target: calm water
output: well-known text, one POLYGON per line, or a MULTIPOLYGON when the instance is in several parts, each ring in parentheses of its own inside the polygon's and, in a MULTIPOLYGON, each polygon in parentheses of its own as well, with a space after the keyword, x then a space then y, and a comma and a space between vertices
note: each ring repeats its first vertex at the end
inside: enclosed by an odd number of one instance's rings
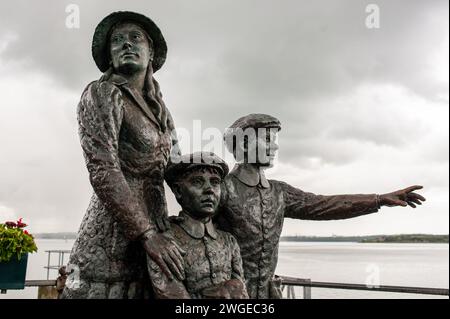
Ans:
MULTIPOLYGON (((282 242, 280 246, 279 260, 276 274, 310 279, 314 281, 323 281, 347 283, 391 285, 443 288, 449 288, 449 244, 386 244, 330 243, 302 243, 282 242)), ((408 294, 313 288, 312 293, 312 298, 440 298, 440 296, 431 296, 408 294)), ((298 293, 300 298, 302 288, 298 288, 298 293)))
MULTIPOLYGON (((416 286, 442 288, 449 288, 449 244, 369 244, 347 243, 309 243, 281 242, 277 274, 301 278, 309 278, 315 281, 324 281, 348 283, 391 285, 416 286)), ((70 250, 73 244, 73 240, 49 240, 41 239, 36 241, 40 252, 29 255, 27 279, 47 279, 47 271, 43 267, 47 265, 47 255, 44 250, 57 249, 65 249, 70 250)), ((436 296, 375 292, 312 288, 312 298, 440 298, 436 296)), ((0 299, 5 298, 37 298, 37 288, 27 288, 24 290, 10 291, 5 295, 0 295, 0 299)), ((296 288, 296 298, 302 297, 302 288, 296 288)), ((56 278, 56 271, 50 271, 50 279, 56 278)), ((53 256, 52 263, 57 263, 57 256, 53 256)))

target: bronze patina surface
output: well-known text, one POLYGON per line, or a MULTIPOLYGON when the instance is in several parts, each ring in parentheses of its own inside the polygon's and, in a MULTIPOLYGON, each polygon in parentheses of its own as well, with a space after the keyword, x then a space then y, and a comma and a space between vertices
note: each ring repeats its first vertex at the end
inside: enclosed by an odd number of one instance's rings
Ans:
POLYGON ((178 217, 172 219, 172 227, 165 235, 174 238, 176 242, 186 253, 183 260, 185 275, 185 280, 169 280, 166 275, 160 272, 155 262, 149 259, 149 270, 156 298, 191 298, 198 299, 202 298, 239 299, 248 297, 244 283, 244 277, 241 258, 238 244, 235 238, 229 233, 216 229, 212 221, 212 216, 216 213, 221 195, 221 181, 228 172, 227 164, 215 155, 204 152, 183 156, 182 162, 175 164, 169 164, 166 174, 166 180, 173 191, 182 209, 178 217))
POLYGON ((173 120, 163 101, 159 85, 152 75, 164 62, 166 50, 164 40, 159 30, 151 20, 139 14, 127 12, 116 12, 105 18, 96 29, 92 46, 95 61, 104 74, 100 79, 89 84, 82 94, 78 109, 79 136, 94 193, 79 230, 70 258, 69 265, 79 277, 74 285, 66 286, 62 294, 62 298, 144 298, 152 295, 146 267, 146 255, 154 259, 161 269, 169 275, 175 274, 182 279, 182 275, 177 265, 181 260, 183 252, 171 241, 161 235, 169 225, 163 184, 165 167, 171 153, 177 150, 171 147, 176 144, 173 120), (167 252, 176 257, 168 257, 167 252))
POLYGON ((426 199, 412 191, 422 188, 421 186, 414 186, 385 195, 369 194, 337 195, 329 196, 317 195, 294 187, 284 182, 275 180, 267 180, 263 171, 272 166, 274 154, 278 149, 276 142, 276 135, 281 128, 280 121, 272 116, 264 114, 251 114, 237 120, 224 135, 228 150, 237 156, 236 148, 241 147, 243 156, 237 158, 238 163, 223 182, 222 196, 219 213, 217 219, 220 228, 234 234, 240 246, 247 288, 250 298, 281 298, 278 281, 273 279, 278 259, 278 246, 285 218, 312 220, 327 220, 346 219, 377 212, 381 206, 414 206, 426 199), (241 135, 235 134, 238 129, 244 130, 255 129, 255 134, 241 135), (248 152, 255 152, 261 156, 248 156, 248 152), (255 162, 249 162, 249 158, 256 158, 255 162), (245 141, 238 140, 245 137, 245 141))

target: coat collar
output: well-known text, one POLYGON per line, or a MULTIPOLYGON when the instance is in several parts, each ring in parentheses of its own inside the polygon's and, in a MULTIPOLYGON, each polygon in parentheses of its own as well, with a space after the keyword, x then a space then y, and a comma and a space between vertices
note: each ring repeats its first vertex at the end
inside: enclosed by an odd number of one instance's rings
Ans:
POLYGON ((115 74, 111 74, 109 78, 109 81, 118 86, 121 86, 128 83, 128 81, 123 77, 119 75, 115 74))
POLYGON ((157 125, 159 129, 161 129, 159 121, 157 119, 147 104, 142 96, 137 90, 132 88, 128 86, 128 82, 125 78, 121 76, 116 74, 112 74, 109 79, 112 83, 118 86, 119 86, 127 92, 139 107, 147 117, 157 125))
POLYGON ((230 174, 234 175, 239 180, 243 183, 249 186, 254 187, 260 185, 264 188, 268 188, 271 186, 265 176, 263 169, 254 166, 250 164, 236 164, 230 174))
POLYGON ((207 233, 212 239, 217 239, 217 232, 210 218, 208 222, 204 223, 193 218, 185 212, 183 210, 179 215, 181 218, 182 216, 179 226, 182 227, 185 232, 192 237, 198 239, 202 239, 207 233))

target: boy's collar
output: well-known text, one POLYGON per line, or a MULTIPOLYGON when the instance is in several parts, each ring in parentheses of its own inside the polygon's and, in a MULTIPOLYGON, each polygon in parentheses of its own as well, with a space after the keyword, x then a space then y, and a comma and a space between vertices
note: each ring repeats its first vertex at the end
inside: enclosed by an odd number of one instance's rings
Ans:
POLYGON ((198 239, 202 239, 207 233, 212 239, 217 239, 218 234, 212 222, 211 217, 205 224, 201 221, 197 220, 192 217, 187 213, 185 211, 181 211, 179 215, 182 219, 179 224, 180 228, 181 226, 185 232, 192 237, 198 239))
POLYGON ((241 182, 247 185, 252 187, 260 185, 264 188, 269 188, 270 184, 265 176, 263 169, 250 164, 237 163, 233 169, 230 174, 232 174, 238 178, 241 182))

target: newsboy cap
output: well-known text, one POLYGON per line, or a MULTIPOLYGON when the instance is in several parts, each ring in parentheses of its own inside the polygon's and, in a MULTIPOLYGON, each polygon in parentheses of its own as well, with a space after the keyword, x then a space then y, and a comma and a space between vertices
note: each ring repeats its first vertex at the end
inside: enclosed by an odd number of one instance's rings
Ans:
POLYGON ((245 130, 246 128, 250 128, 275 127, 281 130, 281 125, 280 121, 276 118, 270 115, 264 114, 252 113, 254 114, 249 114, 238 119, 228 128, 231 129, 240 129, 245 130))
POLYGON ((165 179, 167 183, 170 187, 182 176, 188 171, 198 167, 210 167, 216 169, 219 173, 222 179, 228 174, 229 170, 228 165, 219 157, 215 154, 211 152, 194 152, 196 153, 186 154, 176 158, 176 162, 169 162, 166 168, 165 173, 165 179))
POLYGON ((119 12, 114 12, 104 18, 97 26, 94 33, 92 43, 92 54, 95 62, 100 71, 105 72, 109 67, 109 48, 108 44, 110 40, 111 29, 120 22, 134 22, 146 31, 148 35, 151 39, 153 44, 154 57, 152 62, 153 72, 156 72, 165 62, 167 51, 167 45, 161 32, 157 25, 149 18, 141 14, 129 11, 117 11, 119 12))

